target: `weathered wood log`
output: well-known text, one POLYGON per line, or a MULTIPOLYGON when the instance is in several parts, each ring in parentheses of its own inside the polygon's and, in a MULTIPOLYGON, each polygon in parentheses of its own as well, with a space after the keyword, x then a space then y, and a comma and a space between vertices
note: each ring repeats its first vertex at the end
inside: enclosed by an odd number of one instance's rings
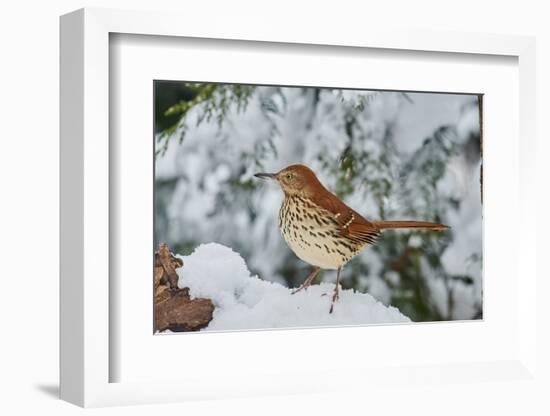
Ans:
POLYGON ((182 260, 173 256, 166 244, 161 244, 155 255, 154 284, 154 297, 155 307, 154 309, 155 331, 163 331, 168 329, 175 332, 190 331, 196 331, 207 326, 212 319, 214 309, 214 305, 210 299, 198 298, 191 299, 188 288, 178 288, 178 276, 175 270, 180 267, 184 267, 182 260))

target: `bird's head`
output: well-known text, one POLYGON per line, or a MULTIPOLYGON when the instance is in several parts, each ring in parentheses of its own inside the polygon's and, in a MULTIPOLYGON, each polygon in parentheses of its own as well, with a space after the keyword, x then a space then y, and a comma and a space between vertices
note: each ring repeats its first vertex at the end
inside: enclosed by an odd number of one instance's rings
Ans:
POLYGON ((307 197, 312 195, 321 185, 315 174, 311 169, 304 165, 297 164, 295 165, 291 165, 283 169, 276 173, 258 173, 253 176, 264 179, 271 179, 276 181, 280 186, 285 194, 289 196, 294 195, 307 197))

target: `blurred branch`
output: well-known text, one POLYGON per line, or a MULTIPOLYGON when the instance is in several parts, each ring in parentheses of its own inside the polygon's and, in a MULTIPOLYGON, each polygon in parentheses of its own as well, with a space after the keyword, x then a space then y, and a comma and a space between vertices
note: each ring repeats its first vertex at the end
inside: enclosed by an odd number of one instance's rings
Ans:
POLYGON ((255 87, 246 85, 232 84, 221 84, 205 83, 171 82, 157 81, 155 95, 157 105, 156 109, 155 130, 157 134, 157 143, 156 154, 165 154, 169 140, 172 136, 178 136, 181 144, 189 127, 187 117, 191 110, 196 110, 194 124, 196 128, 204 122, 209 122, 214 118, 220 129, 229 112, 233 111, 237 113, 245 111, 255 87), (180 94, 173 93, 178 90, 180 94))

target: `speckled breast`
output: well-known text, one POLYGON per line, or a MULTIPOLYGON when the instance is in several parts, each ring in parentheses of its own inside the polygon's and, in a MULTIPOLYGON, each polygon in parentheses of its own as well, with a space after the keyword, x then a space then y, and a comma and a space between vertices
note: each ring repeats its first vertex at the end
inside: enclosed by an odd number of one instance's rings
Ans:
POLYGON ((329 211, 319 207, 309 200, 295 196, 285 198, 279 212, 279 227, 285 240, 293 252, 302 260, 312 265, 327 269, 337 269, 359 253, 364 244, 358 244, 340 235, 339 225, 329 211))

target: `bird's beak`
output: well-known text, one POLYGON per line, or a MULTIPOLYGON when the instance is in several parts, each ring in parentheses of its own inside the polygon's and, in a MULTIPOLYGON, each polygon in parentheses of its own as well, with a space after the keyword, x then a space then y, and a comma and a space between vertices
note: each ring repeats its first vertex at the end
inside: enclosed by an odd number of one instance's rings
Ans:
POLYGON ((257 173, 253 175, 258 178, 265 179, 269 178, 270 179, 277 179, 277 174, 273 173, 257 173))

